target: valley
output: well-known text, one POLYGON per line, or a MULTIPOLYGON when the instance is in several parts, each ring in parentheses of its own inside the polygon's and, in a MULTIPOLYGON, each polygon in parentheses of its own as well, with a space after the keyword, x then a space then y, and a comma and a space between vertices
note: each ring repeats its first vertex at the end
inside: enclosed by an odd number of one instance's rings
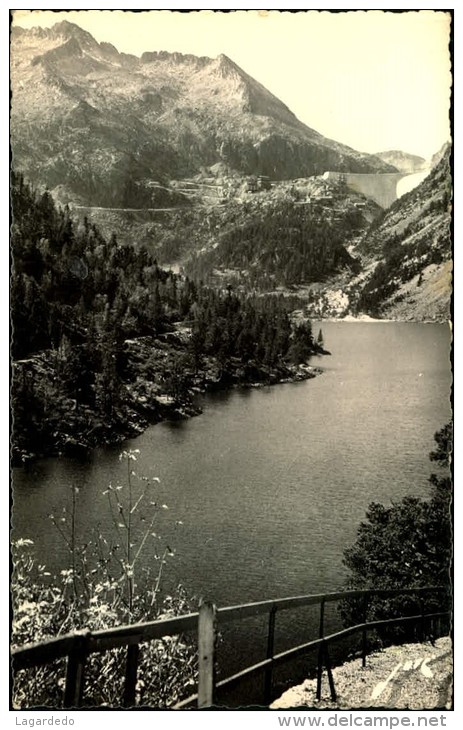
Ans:
POLYGON ((275 292, 298 297, 307 316, 336 317, 367 315, 377 317, 441 321, 448 318, 451 287, 451 186, 448 145, 430 160, 396 149, 365 155, 326 137, 299 121, 289 108, 224 54, 214 58, 163 52, 147 52, 138 57, 121 53, 112 45, 99 42, 77 25, 64 21, 49 28, 12 28, 12 133, 13 164, 33 186, 48 190, 58 206, 68 206, 75 219, 95 225, 112 244, 144 248, 163 266, 215 287, 231 286, 244 293, 275 292), (398 244, 397 229, 407 229, 408 237, 398 244), (420 219, 419 210, 425 211, 426 227, 420 219), (404 258, 398 270, 395 259, 404 258))
MULTIPOLYGON (((297 296, 303 302, 307 316, 325 318, 367 315, 415 321, 443 321, 448 319, 452 282, 449 238, 450 224, 450 180, 448 152, 436 171, 369 175, 334 173, 283 181, 271 181, 267 178, 228 176, 220 168, 187 180, 171 182, 172 188, 188 195, 188 205, 169 208, 128 209, 70 206, 77 218, 93 221, 108 237, 116 230, 119 243, 146 247, 162 265, 218 286, 229 284, 245 291, 260 290, 297 296), (286 226, 290 231, 303 230, 310 224, 312 237, 322 227, 331 243, 337 240, 343 253, 331 269, 306 269, 279 232, 286 226), (384 266, 390 260, 398 220, 402 229, 407 229, 418 253, 412 256, 406 243, 403 248, 405 258, 400 274, 379 291, 379 299, 386 292, 383 311, 378 309, 367 295, 384 266), (377 204, 383 177, 387 196, 401 184, 415 186, 402 196, 393 195, 393 214, 385 214, 389 206, 377 204), (255 227, 269 231, 261 245, 256 238, 255 227), (427 227, 420 220, 420 207, 428 198, 431 205, 424 205, 427 227), (286 223, 273 221, 282 210, 286 211, 286 223), (422 239, 429 242, 429 255, 422 256, 427 244, 422 239), (371 178, 376 185, 369 189, 371 178), (359 180, 365 191, 359 191, 359 180), (389 223, 396 220, 389 232, 389 223)), ((301 254, 307 262, 307 247, 301 242, 301 254)))

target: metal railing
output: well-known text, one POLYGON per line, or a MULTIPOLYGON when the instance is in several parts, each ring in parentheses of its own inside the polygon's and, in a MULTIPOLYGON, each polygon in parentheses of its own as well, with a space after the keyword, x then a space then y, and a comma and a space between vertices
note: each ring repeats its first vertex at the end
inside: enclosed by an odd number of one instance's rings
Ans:
POLYGON ((365 666, 368 650, 367 633, 377 628, 411 623, 420 625, 423 638, 425 622, 433 622, 434 626, 443 618, 449 617, 449 610, 425 613, 423 595, 428 594, 448 593, 448 587, 431 586, 418 588, 398 589, 366 589, 282 598, 216 609, 212 603, 201 603, 198 612, 167 619, 122 626, 93 632, 86 630, 12 650, 13 672, 50 663, 61 658, 67 657, 66 674, 63 707, 78 707, 82 705, 85 680, 85 663, 91 653, 100 653, 127 646, 123 705, 129 707, 135 705, 138 662, 141 643, 198 630, 198 692, 179 702, 174 708, 179 709, 196 704, 199 709, 213 705, 216 691, 231 687, 246 678, 260 672, 264 672, 264 705, 271 701, 274 668, 318 648, 317 681, 317 699, 321 697, 323 669, 326 669, 332 700, 337 700, 329 654, 329 644, 357 633, 362 633, 362 665, 365 666), (225 623, 263 615, 268 615, 267 655, 265 659, 216 683, 215 677, 216 660, 215 649, 218 629, 225 623), (318 637, 274 655, 276 616, 284 610, 320 605, 318 637), (363 622, 327 635, 324 628, 326 604, 336 601, 363 598, 363 622), (416 615, 366 621, 369 599, 375 597, 418 596, 420 609, 416 615))

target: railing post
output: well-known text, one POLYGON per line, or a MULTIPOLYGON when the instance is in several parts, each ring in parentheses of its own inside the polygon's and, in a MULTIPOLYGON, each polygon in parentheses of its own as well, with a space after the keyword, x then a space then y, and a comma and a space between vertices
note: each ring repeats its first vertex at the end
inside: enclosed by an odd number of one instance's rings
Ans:
MULTIPOLYGON (((267 646, 267 659, 273 659, 274 649, 274 635, 275 629, 276 607, 274 604, 269 613, 268 637, 267 646)), ((266 668, 265 673, 264 698, 264 703, 268 705, 271 701, 273 674, 273 663, 266 668)))
POLYGON ((424 642, 425 640, 425 621, 424 600, 422 594, 420 594, 419 600, 420 606, 421 620, 420 624, 421 636, 421 641, 424 642))
POLYGON ((130 644, 127 648, 124 691, 123 704, 126 707, 132 707, 135 705, 136 687, 139 652, 139 644, 130 644))
MULTIPOLYGON (((366 660, 368 648, 367 643, 367 630, 365 626, 364 626, 362 632, 362 667, 365 668, 366 666, 366 660)), ((366 592, 363 596, 363 614, 362 612, 363 624, 365 625, 367 620, 368 600, 368 595, 366 592)))
POLYGON ((63 705, 66 708, 81 706, 82 701, 84 686, 85 665, 87 656, 87 647, 91 631, 86 630, 76 633, 74 646, 68 656, 67 664, 65 689, 63 705))
MULTIPOLYGON (((316 695, 317 701, 321 699, 322 676, 323 670, 323 643, 320 643, 319 647, 318 656, 317 679, 317 686, 316 695)), ((323 639, 324 631, 324 620, 325 598, 323 597, 320 603, 319 635, 319 639, 323 639)))
POLYGON ((199 605, 198 630, 198 708, 203 708, 211 706, 214 700, 214 666, 215 632, 216 606, 209 602, 204 602, 199 605))
POLYGON ((335 688, 334 681, 332 673, 331 663, 328 651, 328 645, 324 642, 325 663, 327 671, 329 684, 330 688, 331 698, 334 703, 337 699, 335 688))

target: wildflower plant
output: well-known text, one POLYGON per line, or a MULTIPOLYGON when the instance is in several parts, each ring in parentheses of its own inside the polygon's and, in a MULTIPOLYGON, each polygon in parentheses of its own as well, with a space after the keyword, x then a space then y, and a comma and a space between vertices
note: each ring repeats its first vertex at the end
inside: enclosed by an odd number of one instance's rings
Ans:
MULTIPOLYGON (((12 599, 13 603, 12 646, 23 646, 84 628, 94 631, 119 625, 170 617, 191 610, 185 591, 180 584, 172 595, 161 598, 163 573, 168 560, 176 554, 168 544, 159 549, 160 536, 155 530, 157 517, 169 507, 156 500, 153 488, 159 481, 158 477, 139 477, 133 469, 139 450, 121 452, 119 459, 127 464, 126 484, 109 485, 104 492, 111 520, 111 534, 103 534, 100 524, 92 541, 80 542, 77 529, 78 489, 73 488, 70 515, 64 507, 61 517, 50 515, 50 520, 60 535, 69 557, 68 567, 53 577, 34 557, 32 540, 18 539, 12 546, 13 560, 12 599), (142 552, 149 549, 157 566, 154 572, 141 565, 142 552), (136 478, 142 483, 142 489, 133 489, 136 478)), ((137 703, 155 707, 168 707, 190 692, 196 680, 196 656, 192 646, 181 637, 168 637, 141 645, 137 688, 137 703)), ((84 703, 91 706, 118 706, 122 702, 124 673, 125 649, 115 649, 100 655, 92 654, 87 660, 84 703)), ((50 665, 18 672, 14 684, 14 706, 18 708, 37 706, 61 706, 64 687, 64 659, 50 665)), ((177 519, 176 526, 183 523, 177 519)))

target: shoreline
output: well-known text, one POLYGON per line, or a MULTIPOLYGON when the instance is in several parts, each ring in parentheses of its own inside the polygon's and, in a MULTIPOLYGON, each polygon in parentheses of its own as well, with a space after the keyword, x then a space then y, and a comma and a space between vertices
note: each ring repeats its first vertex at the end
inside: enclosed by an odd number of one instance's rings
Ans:
MULTIPOLYGON (((204 411, 195 401, 198 395, 241 388, 254 389, 309 380, 323 373, 323 368, 305 363, 298 365, 282 365, 276 368, 266 368, 250 363, 233 363, 229 370, 219 372, 216 363, 209 361, 201 372, 197 374, 193 383, 182 396, 177 398, 153 388, 153 384, 147 379, 137 380, 137 389, 126 383, 125 402, 117 408, 111 416, 102 417, 86 406, 70 406, 66 418, 61 424, 61 430, 53 435, 57 438, 43 442, 40 449, 19 448, 10 438, 11 467, 21 467, 47 457, 83 456, 92 449, 123 443, 127 439, 135 438, 145 432, 148 427, 167 421, 182 420, 200 415, 204 411)), ((329 355, 328 351, 314 352, 313 356, 329 355)))
POLYGON ((346 315, 342 317, 328 317, 312 318, 311 322, 345 322, 349 323, 353 322, 358 323, 374 324, 379 323, 408 324, 452 324, 452 320, 448 319, 432 319, 424 320, 381 318, 375 318, 368 315, 361 315, 357 316, 351 315, 346 315))

